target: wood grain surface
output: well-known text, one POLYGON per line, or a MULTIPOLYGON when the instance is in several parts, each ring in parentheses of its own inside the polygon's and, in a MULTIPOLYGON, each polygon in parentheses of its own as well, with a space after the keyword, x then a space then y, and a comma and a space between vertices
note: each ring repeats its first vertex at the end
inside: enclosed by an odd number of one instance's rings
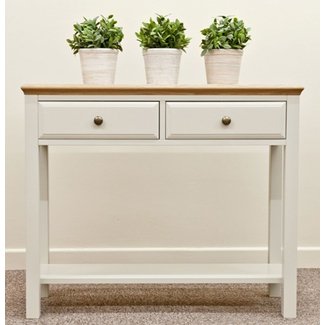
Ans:
POLYGON ((30 85, 23 85, 21 88, 25 95, 300 95, 304 88, 299 86, 274 86, 252 85, 236 85, 230 86, 208 85, 187 85, 165 86, 139 85, 95 85, 73 84, 34 84, 30 85))

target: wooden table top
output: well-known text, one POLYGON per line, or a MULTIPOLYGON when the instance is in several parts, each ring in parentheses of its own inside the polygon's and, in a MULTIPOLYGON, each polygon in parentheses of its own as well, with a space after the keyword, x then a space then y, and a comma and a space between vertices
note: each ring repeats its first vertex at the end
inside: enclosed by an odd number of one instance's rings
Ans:
POLYGON ((289 86, 281 85, 277 86, 253 85, 177 85, 170 86, 146 85, 98 85, 76 84, 32 84, 30 85, 23 85, 21 88, 25 95, 253 95, 300 95, 304 88, 299 86, 289 86))

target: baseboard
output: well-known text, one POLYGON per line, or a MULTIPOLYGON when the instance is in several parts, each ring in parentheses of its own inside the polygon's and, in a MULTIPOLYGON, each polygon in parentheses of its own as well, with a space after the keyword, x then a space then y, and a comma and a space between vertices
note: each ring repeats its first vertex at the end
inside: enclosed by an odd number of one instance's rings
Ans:
MULTIPOLYGON (((53 263, 146 263, 201 263, 231 263, 235 262, 242 263, 262 263, 267 261, 267 247, 204 247, 200 248, 194 247, 172 247, 168 248, 164 247, 155 247, 151 248, 143 247, 138 247, 134 248, 50 248, 50 262, 53 263)), ((298 268, 318 268, 320 265, 320 247, 298 247, 298 268)), ((6 248, 6 270, 25 269, 25 248, 6 248)))

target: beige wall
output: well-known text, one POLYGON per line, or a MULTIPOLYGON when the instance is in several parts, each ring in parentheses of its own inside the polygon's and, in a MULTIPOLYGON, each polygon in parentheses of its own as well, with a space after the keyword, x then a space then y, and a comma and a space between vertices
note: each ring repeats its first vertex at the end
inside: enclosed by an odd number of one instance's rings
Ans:
MULTIPOLYGON (((73 54, 64 40, 72 35, 72 24, 84 17, 113 13, 124 28, 123 52, 118 59, 116 84, 144 84, 144 72, 142 55, 134 34, 142 21, 155 13, 170 14, 184 21, 192 41, 182 60, 179 83, 184 84, 205 84, 204 65, 199 53, 200 29, 208 25, 214 16, 225 14, 240 16, 251 27, 252 41, 245 50, 241 74, 241 84, 280 84, 301 85, 305 87, 301 101, 300 162, 298 241, 300 266, 314 266, 318 264, 319 227, 319 1, 272 0, 230 1, 226 0, 178 1, 138 0, 85 1, 11 0, 6 3, 6 178, 6 230, 7 268, 22 267, 25 242, 24 197, 24 119, 23 95, 19 88, 24 83, 81 83, 79 58, 73 54)), ((267 148, 250 148, 246 151, 241 148, 205 149, 198 153, 190 150, 177 151, 161 149, 149 154, 145 149, 127 151, 105 148, 52 148, 50 152, 51 238, 52 260, 119 259, 129 257, 130 248, 137 249, 137 259, 156 258, 187 260, 196 257, 195 252, 201 249, 206 259, 265 259, 267 240, 267 177, 268 165, 267 148)))

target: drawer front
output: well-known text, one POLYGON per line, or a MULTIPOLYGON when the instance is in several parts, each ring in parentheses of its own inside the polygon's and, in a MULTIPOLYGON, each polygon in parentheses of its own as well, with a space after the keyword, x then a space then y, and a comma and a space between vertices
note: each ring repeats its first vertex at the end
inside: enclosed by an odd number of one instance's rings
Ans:
POLYGON ((229 138, 238 139, 253 139, 285 138, 286 134, 286 102, 166 102, 166 139, 225 139, 229 138), (223 117, 228 117, 232 120, 229 125, 223 125, 223 117))
POLYGON ((108 139, 159 139, 159 102, 39 102, 39 138, 85 138, 108 139), (101 125, 96 125, 93 119, 97 116, 101 117, 103 121, 101 125))

